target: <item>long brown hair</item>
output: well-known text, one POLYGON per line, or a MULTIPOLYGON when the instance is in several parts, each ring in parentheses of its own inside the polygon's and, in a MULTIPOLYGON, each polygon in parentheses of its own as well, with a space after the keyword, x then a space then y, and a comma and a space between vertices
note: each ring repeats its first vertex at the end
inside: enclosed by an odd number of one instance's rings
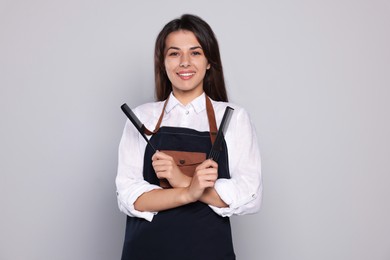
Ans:
POLYGON ((164 54, 166 39, 169 34, 176 31, 183 30, 192 31, 200 44, 210 65, 210 69, 207 70, 203 83, 203 89, 208 96, 214 100, 227 102, 228 100, 224 79, 223 72, 218 43, 216 38, 210 26, 203 20, 199 17, 188 14, 184 14, 179 18, 173 20, 166 24, 159 34, 156 40, 154 57, 155 71, 155 93, 157 101, 162 101, 166 99, 172 90, 172 85, 167 76, 164 64, 164 54))

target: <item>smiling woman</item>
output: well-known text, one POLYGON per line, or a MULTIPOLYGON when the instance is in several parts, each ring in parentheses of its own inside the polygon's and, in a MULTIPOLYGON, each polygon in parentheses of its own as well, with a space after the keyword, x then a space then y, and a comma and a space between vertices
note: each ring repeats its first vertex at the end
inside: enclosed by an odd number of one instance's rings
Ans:
MULTIPOLYGON (((190 37, 188 34, 192 34, 196 39, 191 39, 192 46, 186 46, 192 48, 197 48, 201 50, 200 54, 206 58, 210 68, 207 70, 203 80, 203 89, 205 93, 217 101, 228 101, 224 80, 222 64, 220 56, 219 47, 217 40, 210 26, 204 21, 196 16, 184 15, 179 19, 175 19, 166 25, 159 34, 156 41, 154 58, 155 62, 155 89, 158 102, 159 101, 164 101, 170 94, 172 90, 172 84, 170 80, 167 76, 166 65, 166 53, 169 47, 177 48, 180 46, 170 46, 168 42, 171 35, 181 32, 190 37)), ((195 51, 193 54, 198 55, 195 51)), ((185 40, 183 36, 181 40, 185 40)))
POLYGON ((203 50, 195 36, 191 31, 181 30, 169 34, 166 40, 167 49, 165 52, 165 68, 169 79, 172 84, 172 90, 175 97, 181 100, 184 105, 186 104, 203 93, 203 80, 210 66, 203 52, 203 50))
POLYGON ((157 102, 144 104, 134 109, 134 113, 145 123, 145 134, 152 135, 149 141, 153 145, 148 147, 135 128, 127 121, 119 148, 119 161, 116 181, 119 209, 128 215, 122 259, 187 259, 191 260, 211 259, 235 260, 229 217, 234 214, 239 215, 254 213, 260 209, 262 190, 260 156, 255 132, 248 115, 244 109, 234 104, 228 103, 218 45, 217 41, 209 25, 198 17, 191 15, 184 15, 179 19, 173 20, 165 26, 157 37, 155 51, 155 77, 157 102), (221 123, 224 112, 229 107, 235 109, 230 124, 223 138, 216 141, 217 125, 222 129, 221 123), (221 141, 219 156, 215 161, 207 158, 214 143, 221 141), (152 147, 158 148, 156 153, 152 147))
POLYGON ((167 75, 172 85, 172 90, 174 95, 183 102, 184 106, 186 104, 203 93, 203 81, 207 70, 211 68, 205 56, 203 50, 195 36, 192 32, 185 30, 180 30, 169 34, 166 40, 165 62, 164 62, 167 75))

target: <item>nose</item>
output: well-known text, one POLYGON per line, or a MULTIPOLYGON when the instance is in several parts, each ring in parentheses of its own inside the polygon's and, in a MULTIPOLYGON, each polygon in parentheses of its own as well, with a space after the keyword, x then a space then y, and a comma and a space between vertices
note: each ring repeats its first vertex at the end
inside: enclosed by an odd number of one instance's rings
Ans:
POLYGON ((181 58, 180 63, 180 67, 185 67, 185 68, 190 66, 190 60, 188 56, 189 55, 182 55, 181 58))

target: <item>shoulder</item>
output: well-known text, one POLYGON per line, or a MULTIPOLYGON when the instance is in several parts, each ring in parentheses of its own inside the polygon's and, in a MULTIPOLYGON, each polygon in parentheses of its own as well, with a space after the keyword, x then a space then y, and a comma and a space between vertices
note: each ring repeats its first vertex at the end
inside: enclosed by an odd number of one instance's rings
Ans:
POLYGON ((138 118, 139 118, 142 123, 146 123, 154 120, 154 118, 159 117, 162 111, 164 105, 164 101, 159 101, 157 102, 151 102, 145 103, 134 108, 133 111, 138 118))
POLYGON ((250 121, 250 118, 248 113, 245 108, 241 106, 234 103, 228 102, 216 101, 212 100, 212 104, 216 115, 217 120, 221 120, 225 110, 228 106, 234 109, 233 116, 232 114, 232 119, 248 121, 250 121))

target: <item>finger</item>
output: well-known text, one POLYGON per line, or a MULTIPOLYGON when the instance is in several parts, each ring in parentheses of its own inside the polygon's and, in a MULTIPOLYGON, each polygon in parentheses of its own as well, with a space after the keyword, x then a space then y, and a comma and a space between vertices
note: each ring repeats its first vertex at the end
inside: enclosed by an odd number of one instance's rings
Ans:
POLYGON ((204 161, 199 165, 198 165, 196 169, 201 170, 199 169, 212 168, 218 168, 218 164, 214 161, 210 159, 204 161))
POLYGON ((154 154, 158 157, 158 159, 172 160, 173 158, 169 155, 163 152, 158 152, 154 154))
POLYGON ((167 177, 164 173, 166 172, 156 172, 156 175, 158 179, 166 179, 167 177))
POLYGON ((203 179, 200 183, 199 181, 199 186, 202 188, 214 187, 215 183, 215 180, 204 179, 204 181, 203 179))
POLYGON ((157 151, 153 154, 152 159, 153 160, 157 160, 164 159, 167 155, 165 153, 158 151, 157 151))
POLYGON ((210 181, 216 181, 218 177, 218 175, 213 173, 211 174, 209 174, 205 175, 205 180, 210 181))
POLYGON ((153 160, 157 160, 158 153, 161 153, 157 150, 153 155, 151 159, 153 160))
POLYGON ((218 179, 218 175, 217 174, 213 174, 211 175, 207 175, 209 176, 209 180, 213 182, 214 182, 218 179))
POLYGON ((169 165, 169 162, 165 160, 154 160, 152 163, 153 167, 158 166, 169 165))
POLYGON ((203 169, 196 171, 195 175, 202 175, 213 174, 218 175, 218 170, 215 168, 206 168, 204 169, 203 169))
POLYGON ((159 166, 164 166, 171 169, 175 167, 176 166, 173 161, 163 159, 161 160, 156 160, 152 162, 152 166, 154 167, 159 166))
POLYGON ((218 176, 217 174, 204 174, 202 175, 196 176, 196 177, 199 183, 200 182, 215 182, 217 180, 218 176))
POLYGON ((209 160, 206 160, 206 164, 209 166, 207 167, 218 168, 218 163, 211 159, 207 159, 209 160))
POLYGON ((162 168, 158 168, 154 169, 157 177, 160 179, 163 178, 167 178, 168 176, 168 172, 165 168, 161 167, 162 168))
POLYGON ((156 173, 159 172, 166 171, 166 167, 159 165, 154 167, 153 167, 156 173))

